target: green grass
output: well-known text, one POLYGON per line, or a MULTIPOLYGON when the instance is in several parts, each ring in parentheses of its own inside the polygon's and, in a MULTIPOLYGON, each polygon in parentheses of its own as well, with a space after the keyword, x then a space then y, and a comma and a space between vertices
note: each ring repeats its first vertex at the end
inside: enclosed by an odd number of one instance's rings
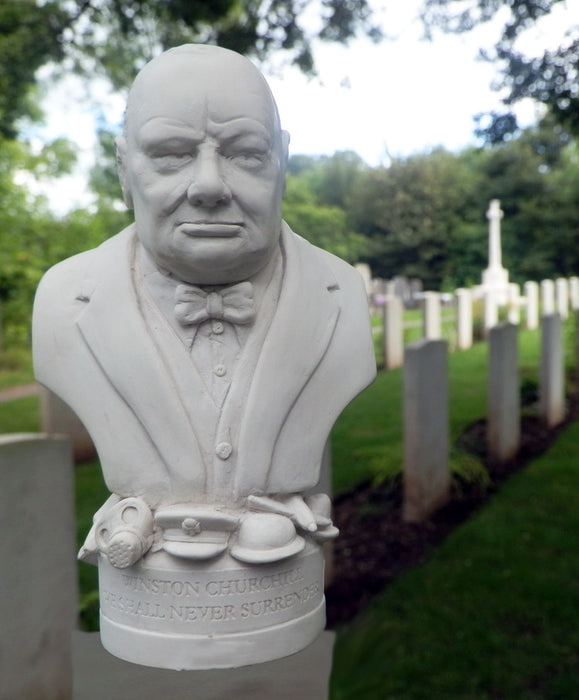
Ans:
MULTIPOLYGON (((92 525, 93 515, 102 505, 110 495, 104 483, 98 460, 77 465, 75 472, 76 516, 76 530, 77 548, 80 549, 92 525)), ((85 631, 94 631, 98 629, 98 613, 99 609, 98 596, 98 567, 79 561, 78 566, 79 600, 79 606, 80 624, 85 631)))
POLYGON ((38 396, 33 396, 4 403, 0 403, 0 434, 19 433, 35 433, 40 431, 40 404, 38 396))
MULTIPOLYGON (((350 404, 339 418, 332 433, 333 486, 335 495, 346 491, 367 480, 379 482, 401 471, 403 456, 402 400, 403 382, 402 368, 386 372, 381 372, 374 383, 350 404)), ((487 409, 487 385, 488 343, 478 343, 466 351, 450 353, 448 357, 449 381, 449 422, 451 443, 455 441, 470 424, 485 417, 487 409)), ((537 386, 539 373, 540 332, 521 329, 518 340, 520 373, 522 379, 537 386)), ((464 475, 465 469, 478 479, 481 473, 472 457, 453 450, 451 457, 451 469, 464 475)), ((572 368, 574 361, 575 322, 570 318, 564 329, 567 369, 572 368)))
POLYGON ((579 425, 573 424, 544 457, 506 484, 485 508, 448 538, 426 566, 407 572, 351 626, 340 632, 335 649, 332 700, 416 699, 579 698, 579 513, 577 494, 579 490, 579 425))

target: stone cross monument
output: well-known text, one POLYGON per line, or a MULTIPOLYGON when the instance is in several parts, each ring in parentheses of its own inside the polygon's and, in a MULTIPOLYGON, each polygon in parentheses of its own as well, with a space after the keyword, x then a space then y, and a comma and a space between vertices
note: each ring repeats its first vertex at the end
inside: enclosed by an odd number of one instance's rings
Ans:
POLYGON ((99 566, 101 638, 108 651, 131 662, 171 669, 229 668, 279 658, 305 648, 325 626, 322 543, 336 536, 328 495, 317 492, 324 448, 333 423, 347 403, 373 380, 376 371, 366 295, 362 278, 351 266, 301 239, 281 219, 289 134, 281 129, 277 107, 265 79, 248 60, 230 51, 207 45, 185 45, 158 56, 139 73, 129 93, 123 134, 116 140, 119 172, 126 204, 135 213, 135 223, 97 248, 64 261, 47 272, 37 291, 33 323, 34 362, 37 379, 70 406, 92 435, 111 496, 97 513, 79 557, 99 566))
POLYGON ((497 198, 490 201, 489 209, 486 214, 489 221, 489 254, 488 267, 483 271, 482 280, 483 292, 492 294, 495 305, 503 305, 507 304, 509 279, 507 270, 502 266, 501 237, 500 223, 504 214, 500 207, 500 202, 497 198))

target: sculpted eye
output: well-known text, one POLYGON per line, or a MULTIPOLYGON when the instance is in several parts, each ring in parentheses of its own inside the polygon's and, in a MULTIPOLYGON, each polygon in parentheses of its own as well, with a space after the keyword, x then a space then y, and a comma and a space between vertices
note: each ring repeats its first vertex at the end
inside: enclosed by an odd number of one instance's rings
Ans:
POLYGON ((164 153, 160 152, 156 154, 152 154, 152 159, 156 168, 161 171, 169 171, 178 169, 190 162, 193 156, 190 152, 182 152, 164 153))
POLYGON ((243 150, 239 151, 233 151, 224 155, 237 166, 247 169, 258 169, 266 163, 268 154, 264 151, 258 150, 243 150))

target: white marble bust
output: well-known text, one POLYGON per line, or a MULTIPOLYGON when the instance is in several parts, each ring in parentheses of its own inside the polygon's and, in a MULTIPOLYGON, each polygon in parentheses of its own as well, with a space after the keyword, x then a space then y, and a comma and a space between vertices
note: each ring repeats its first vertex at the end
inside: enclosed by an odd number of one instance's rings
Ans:
MULTIPOLYGON (((99 512, 80 556, 109 571, 134 570, 162 560, 162 568, 208 566, 221 570, 286 564, 333 535, 328 498, 303 495, 318 483, 323 449, 333 423, 346 404, 375 378, 375 365, 363 279, 350 265, 302 240, 282 221, 281 210, 289 136, 281 128, 276 105, 264 78, 250 62, 235 53, 212 46, 186 45, 166 52, 146 66, 137 77, 129 95, 124 133, 117 141, 120 178, 127 205, 134 210, 135 223, 94 250, 72 257, 49 270, 38 288, 33 323, 35 372, 39 381, 63 399, 82 420, 95 442, 111 497, 99 512)), ((168 667, 236 666, 240 660, 171 662, 146 653, 129 660, 168 667)), ((108 580, 109 589, 121 583, 108 580)))

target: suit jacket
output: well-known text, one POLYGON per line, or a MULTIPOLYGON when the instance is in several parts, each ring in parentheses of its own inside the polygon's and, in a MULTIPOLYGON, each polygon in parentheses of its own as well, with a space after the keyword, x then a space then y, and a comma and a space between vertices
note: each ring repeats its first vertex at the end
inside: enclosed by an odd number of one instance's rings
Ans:
POLYGON ((341 260, 307 243, 284 224, 281 241, 284 264, 280 298, 266 334, 245 348, 222 411, 217 411, 185 347, 168 324, 145 312, 144 301, 135 284, 134 263, 138 240, 133 225, 93 250, 61 262, 46 273, 36 293, 33 323, 34 364, 37 380, 61 397, 82 420, 96 444, 108 489, 122 497, 141 496, 152 506, 180 502, 235 503, 249 494, 298 493, 317 484, 324 445, 333 423, 348 402, 372 381, 376 372, 365 290, 359 273, 341 260))

